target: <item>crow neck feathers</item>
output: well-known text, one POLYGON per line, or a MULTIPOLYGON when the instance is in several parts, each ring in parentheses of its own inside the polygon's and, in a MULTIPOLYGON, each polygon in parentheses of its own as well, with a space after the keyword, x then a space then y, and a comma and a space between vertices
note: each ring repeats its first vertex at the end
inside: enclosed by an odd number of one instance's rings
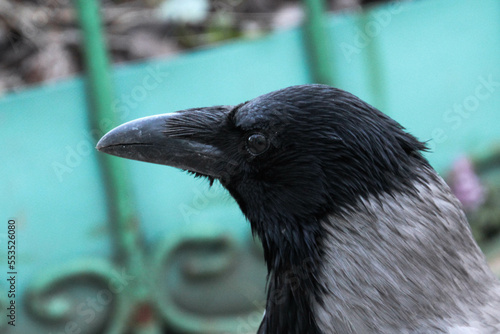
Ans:
POLYGON ((326 333, 355 334, 360 333, 393 333, 456 333, 449 330, 458 324, 470 325, 470 315, 485 306, 485 301, 497 303, 489 294, 492 287, 498 286, 497 280, 489 269, 482 253, 472 237, 460 204, 443 181, 432 169, 422 168, 419 172, 421 176, 408 191, 389 194, 370 195, 359 202, 359 210, 329 217, 322 222, 325 232, 320 281, 326 293, 322 297, 322 302, 315 305, 315 314, 320 328, 326 333))
POLYGON ((324 257, 325 229, 323 222, 333 215, 340 215, 359 210, 362 199, 383 194, 403 193, 414 186, 413 182, 421 176, 416 169, 429 165, 420 153, 426 146, 408 133, 397 123, 374 108, 349 93, 324 85, 308 85, 291 87, 264 95, 235 108, 229 115, 232 124, 243 133, 263 133, 270 142, 268 150, 261 155, 253 156, 241 163, 237 173, 223 183, 238 203, 251 224, 252 230, 262 241, 269 274, 268 300, 266 308, 266 314, 259 333, 321 333, 315 318, 313 306, 323 303, 322 298, 326 292, 320 278, 320 272, 324 257))

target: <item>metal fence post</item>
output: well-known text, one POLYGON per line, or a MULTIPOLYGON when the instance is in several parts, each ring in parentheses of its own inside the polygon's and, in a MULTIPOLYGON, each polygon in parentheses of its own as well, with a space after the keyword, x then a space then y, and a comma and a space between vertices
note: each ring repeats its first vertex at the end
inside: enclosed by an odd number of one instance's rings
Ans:
POLYGON ((326 25, 325 12, 325 5, 324 0, 304 0, 304 5, 306 13, 306 21, 304 27, 304 33, 305 45, 308 50, 311 70, 313 79, 313 82, 331 85, 334 85, 333 68, 332 69, 333 59, 330 41, 326 25))

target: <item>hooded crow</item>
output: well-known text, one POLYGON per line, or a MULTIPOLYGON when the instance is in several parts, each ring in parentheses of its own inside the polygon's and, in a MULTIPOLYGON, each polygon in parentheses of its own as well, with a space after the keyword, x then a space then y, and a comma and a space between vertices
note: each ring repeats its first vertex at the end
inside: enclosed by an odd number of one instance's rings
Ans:
POLYGON ((472 334, 500 333, 500 283, 489 268, 482 253, 474 240, 460 204, 421 153, 427 147, 392 119, 350 93, 324 85, 298 85, 272 92, 238 105, 188 109, 174 113, 143 118, 126 123, 107 133, 97 144, 97 150, 117 156, 176 167, 220 182, 234 198, 251 225, 252 231, 262 242, 268 270, 268 291, 265 315, 258 333, 276 334, 425 333, 472 334))

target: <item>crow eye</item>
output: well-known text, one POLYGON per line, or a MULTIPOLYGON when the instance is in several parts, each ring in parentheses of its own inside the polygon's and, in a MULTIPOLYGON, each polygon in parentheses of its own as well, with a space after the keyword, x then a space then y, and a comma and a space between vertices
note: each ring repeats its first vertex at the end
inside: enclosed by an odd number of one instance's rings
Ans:
POLYGON ((249 152, 253 155, 258 155, 263 153, 267 150, 269 146, 267 138, 262 134, 258 133, 250 135, 247 139, 247 148, 249 152))

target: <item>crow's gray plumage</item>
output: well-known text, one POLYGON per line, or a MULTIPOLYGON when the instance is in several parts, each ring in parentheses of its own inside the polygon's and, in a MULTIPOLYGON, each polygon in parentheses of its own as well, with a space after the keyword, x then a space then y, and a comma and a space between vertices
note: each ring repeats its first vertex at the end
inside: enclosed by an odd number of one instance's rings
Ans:
POLYGON ((322 85, 301 85, 275 91, 239 105, 189 109, 181 112, 144 118, 127 123, 106 134, 98 144, 98 149, 109 154, 177 167, 220 182, 236 200, 251 225, 253 233, 261 239, 269 272, 266 312, 258 333, 276 334, 357 333, 500 333, 500 284, 489 269, 484 257, 473 238, 460 204, 422 155, 425 146, 393 120, 348 92, 322 85))

